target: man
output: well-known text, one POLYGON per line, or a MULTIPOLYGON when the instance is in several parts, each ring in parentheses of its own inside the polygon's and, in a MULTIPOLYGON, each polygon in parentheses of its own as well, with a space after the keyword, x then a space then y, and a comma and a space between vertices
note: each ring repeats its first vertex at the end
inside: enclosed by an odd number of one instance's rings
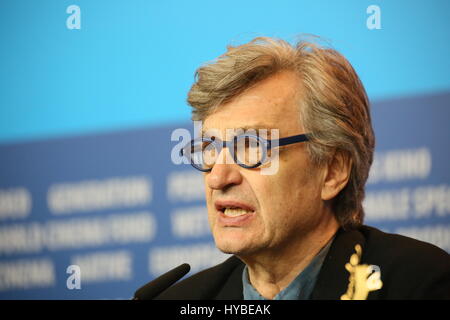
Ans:
POLYGON ((450 298, 450 257, 446 252, 432 245, 401 236, 388 234, 362 224, 364 214, 362 205, 365 184, 373 158, 374 140, 368 101, 363 85, 347 60, 336 51, 303 40, 294 47, 284 41, 270 38, 257 38, 246 44, 231 48, 215 61, 197 69, 196 80, 189 93, 188 102, 193 108, 193 120, 202 120, 204 136, 194 141, 182 151, 204 175, 209 223, 218 249, 234 255, 223 263, 177 283, 160 294, 157 299, 408 299, 450 298), (277 130, 279 139, 258 136, 258 129, 277 130), (277 164, 276 172, 263 175, 262 170, 269 168, 275 160, 277 164), (249 161, 251 146, 257 147, 255 159, 249 161), (274 147, 266 141, 280 143, 274 147), (237 139, 234 130, 241 129, 237 139), (253 134, 245 134, 251 128, 253 134))

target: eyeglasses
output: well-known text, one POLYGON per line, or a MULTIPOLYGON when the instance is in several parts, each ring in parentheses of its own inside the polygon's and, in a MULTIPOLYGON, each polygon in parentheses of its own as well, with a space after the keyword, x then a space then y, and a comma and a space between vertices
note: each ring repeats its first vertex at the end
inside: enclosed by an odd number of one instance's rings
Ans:
POLYGON ((204 172, 210 172, 216 162, 218 156, 224 147, 227 147, 235 163, 244 168, 255 168, 265 163, 270 157, 272 148, 290 145, 296 143, 304 142, 309 140, 308 134, 301 134, 278 139, 268 140, 257 135, 249 134, 237 135, 230 141, 223 141, 216 137, 204 137, 193 139, 184 147, 180 151, 180 155, 188 159, 193 167, 204 172))

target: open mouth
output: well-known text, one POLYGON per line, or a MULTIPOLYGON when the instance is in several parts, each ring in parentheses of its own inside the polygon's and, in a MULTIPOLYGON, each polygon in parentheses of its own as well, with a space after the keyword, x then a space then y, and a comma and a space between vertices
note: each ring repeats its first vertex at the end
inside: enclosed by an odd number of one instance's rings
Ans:
POLYGON ((249 205, 240 202, 234 201, 216 201, 215 204, 217 211, 221 213, 226 217, 234 218, 243 216, 247 214, 252 213, 256 210, 255 209, 249 205))
POLYGON ((223 211, 222 211, 225 216, 232 217, 236 217, 244 215, 253 212, 251 211, 245 210, 241 208, 224 208, 223 211))

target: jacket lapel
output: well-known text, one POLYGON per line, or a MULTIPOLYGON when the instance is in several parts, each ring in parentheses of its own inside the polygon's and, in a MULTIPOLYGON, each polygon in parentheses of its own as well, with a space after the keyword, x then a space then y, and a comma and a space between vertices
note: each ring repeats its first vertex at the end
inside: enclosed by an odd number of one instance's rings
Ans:
MULTIPOLYGON (((349 274, 345 267, 351 256, 355 251, 355 245, 359 244, 362 248, 364 253, 365 239, 361 232, 354 230, 344 231, 342 228, 338 230, 334 240, 325 259, 317 280, 316 284, 311 296, 312 300, 338 300, 347 290, 349 282, 349 274)), ((229 260, 233 261, 232 270, 228 278, 213 299, 220 300, 243 300, 242 273, 245 265, 235 256, 229 260)))
POLYGON ((236 257, 232 257, 240 261, 239 262, 231 273, 229 277, 214 299, 217 300, 243 300, 243 293, 242 276, 243 270, 245 265, 236 257))
POLYGON ((364 249, 365 240, 362 234, 357 230, 344 231, 343 228, 339 229, 321 268, 315 287, 311 296, 311 300, 339 300, 340 298, 347 290, 349 282, 349 274, 345 267, 351 256, 355 251, 355 245, 358 244, 364 249))

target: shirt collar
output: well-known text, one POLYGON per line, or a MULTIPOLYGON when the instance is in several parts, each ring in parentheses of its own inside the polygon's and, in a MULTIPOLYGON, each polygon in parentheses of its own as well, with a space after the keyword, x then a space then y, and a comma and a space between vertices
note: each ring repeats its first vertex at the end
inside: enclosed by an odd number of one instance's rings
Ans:
MULTIPOLYGON (((305 269, 284 289, 275 296, 273 300, 305 300, 309 299, 315 284, 316 280, 326 256, 333 241, 334 236, 321 250, 313 259, 305 269)), ((248 275, 248 268, 246 265, 242 274, 243 292, 244 300, 267 300, 261 296, 257 290, 251 285, 248 275)))

